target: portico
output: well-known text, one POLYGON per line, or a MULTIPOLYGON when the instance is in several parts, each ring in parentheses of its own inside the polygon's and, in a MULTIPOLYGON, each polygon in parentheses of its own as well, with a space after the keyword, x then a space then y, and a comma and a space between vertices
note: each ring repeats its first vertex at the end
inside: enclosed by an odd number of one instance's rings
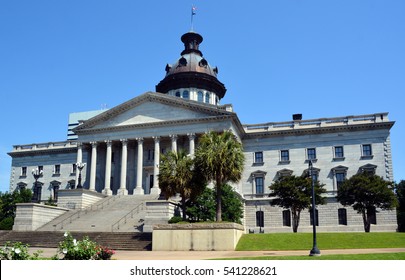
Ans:
POLYGON ((77 161, 83 162, 83 151, 87 151, 88 157, 87 168, 89 172, 88 178, 84 178, 85 184, 89 190, 95 191, 109 195, 117 194, 124 195, 160 194, 158 178, 160 155, 169 150, 176 151, 179 149, 185 149, 192 155, 194 154, 196 133, 188 133, 184 135, 170 135, 146 137, 138 137, 130 139, 124 139, 93 141, 85 143, 81 142, 77 144, 77 161))

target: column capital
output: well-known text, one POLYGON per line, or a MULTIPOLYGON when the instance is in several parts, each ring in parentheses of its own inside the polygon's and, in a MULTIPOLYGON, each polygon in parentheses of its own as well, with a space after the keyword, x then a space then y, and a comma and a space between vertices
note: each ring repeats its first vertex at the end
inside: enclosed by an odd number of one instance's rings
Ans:
POLYGON ((97 141, 93 141, 89 143, 93 146, 91 147, 97 147, 98 142, 97 141))
POLYGON ((82 148, 83 147, 83 143, 81 142, 77 142, 77 146, 78 148, 82 148))
POLYGON ((196 136, 196 134, 194 133, 187 133, 187 137, 188 136, 190 140, 194 140, 196 136))
POLYGON ((154 139, 155 143, 158 143, 160 140, 160 136, 153 136, 152 138, 154 139))
POLYGON ((142 144, 144 140, 144 138, 143 137, 139 137, 134 139, 139 143, 137 144, 142 144))
POLYGON ((109 140, 104 140, 104 142, 108 145, 106 146, 111 146, 112 144, 112 140, 107 139, 109 140))
POLYGON ((120 143, 121 141, 123 145, 126 145, 128 143, 128 139, 120 139, 120 143))
POLYGON ((168 136, 174 141, 175 140, 177 140, 178 136, 179 135, 173 134, 168 136))

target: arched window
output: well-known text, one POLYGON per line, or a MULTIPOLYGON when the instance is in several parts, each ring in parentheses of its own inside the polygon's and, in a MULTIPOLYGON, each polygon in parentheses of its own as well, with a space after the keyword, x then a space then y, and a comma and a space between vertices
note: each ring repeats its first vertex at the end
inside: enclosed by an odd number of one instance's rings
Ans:
POLYGON ((189 99, 189 93, 186 89, 184 92, 183 90, 183 96, 181 96, 185 99, 189 99))
POLYGON ((202 91, 198 91, 198 102, 203 102, 204 97, 203 96, 203 92, 202 91))
POLYGON ((176 97, 180 97, 181 96, 179 91, 178 90, 175 94, 176 97))
POLYGON ((210 94, 207 92, 205 95, 205 103, 210 103, 210 94))

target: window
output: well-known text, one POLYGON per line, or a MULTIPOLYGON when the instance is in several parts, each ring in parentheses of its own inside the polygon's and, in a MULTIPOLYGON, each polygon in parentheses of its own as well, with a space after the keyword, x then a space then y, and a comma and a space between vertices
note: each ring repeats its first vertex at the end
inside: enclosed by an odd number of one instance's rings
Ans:
POLYGON ((148 159, 149 161, 154 160, 154 150, 153 149, 149 149, 148 152, 148 159))
POLYGON ((184 92, 183 90, 183 96, 182 94, 183 99, 189 99, 189 91, 185 90, 184 92))
POLYGON ((344 158, 344 153, 343 146, 338 146, 334 147, 334 158, 336 159, 340 159, 344 158))
POLYGON ((359 170, 360 173, 367 173, 373 175, 375 174, 377 166, 372 164, 367 164, 365 165, 360 167, 359 170))
POLYGON ((263 163, 263 152, 255 152, 254 155, 254 163, 259 164, 263 163))
POLYGON ((21 175, 22 177, 26 177, 27 175, 27 167, 21 167, 21 175))
POLYGON ((75 163, 73 164, 72 165, 71 174, 75 174, 77 169, 77 167, 75 163))
POLYGON ((256 177, 255 180, 256 190, 256 194, 263 194, 264 192, 264 178, 262 177, 256 177))
POLYGON ((56 175, 60 175, 60 165, 55 165, 54 168, 53 174, 56 175))
POLYGON ((256 211, 256 227, 264 227, 264 212, 260 210, 261 211, 256 211))
POLYGON ((315 160, 316 158, 316 149, 314 148, 308 148, 307 151, 307 160, 315 160))
POLYGON ((291 227, 291 211, 289 210, 283 210, 282 213, 283 222, 283 226, 291 227))
POLYGON ((20 191, 26 189, 27 184, 26 186, 26 184, 21 182, 21 183, 18 184, 16 189, 20 191))
POLYGON ((175 94, 176 97, 180 97, 181 96, 179 91, 178 90, 175 94))
POLYGON ((198 91, 198 97, 197 95, 198 101, 199 102, 203 102, 204 96, 203 97, 203 92, 202 91, 198 91))
POLYGON ((281 150, 280 153, 280 161, 283 162, 289 162, 290 158, 289 157, 289 150, 281 150))
MULTIPOLYGON (((317 226, 319 226, 319 222, 318 209, 315 209, 316 227, 317 226)), ((313 212, 314 211, 310 210, 310 225, 313 225, 313 212)))
POLYGON ((344 172, 337 172, 335 176, 336 176, 336 182, 337 188, 341 187, 341 186, 343 183, 345 179, 346 175, 344 172))
POLYGON ((316 182, 317 180, 318 182, 319 176, 320 169, 316 168, 313 167, 312 170, 312 175, 311 173, 311 169, 308 169, 304 171, 303 176, 311 178, 316 182))
POLYGON ((362 157, 372 157, 373 153, 372 155, 372 148, 371 144, 364 144, 366 145, 362 145, 362 157))
POLYGON ((205 103, 210 103, 210 94, 207 92, 205 95, 205 103))
POLYGON ((318 174, 319 175, 317 171, 314 171, 312 175, 312 179, 314 182, 318 181, 318 176, 319 178, 318 174))
POLYGON ((339 208, 338 211, 338 224, 341 225, 347 225, 347 210, 344 208, 339 208))
POLYGON ((43 171, 43 166, 38 166, 38 170, 42 177, 43 171))
POLYGON ((59 184, 53 184, 52 187, 52 197, 54 201, 57 201, 58 199, 59 186, 59 184))

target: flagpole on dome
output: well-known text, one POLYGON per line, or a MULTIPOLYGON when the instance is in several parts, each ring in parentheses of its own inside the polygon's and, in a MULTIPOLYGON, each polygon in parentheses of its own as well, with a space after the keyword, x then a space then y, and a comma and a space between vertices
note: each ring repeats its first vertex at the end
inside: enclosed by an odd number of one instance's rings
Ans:
POLYGON ((191 31, 193 31, 193 24, 194 16, 196 13, 197 8, 193 5, 192 4, 191 13, 191 31))

